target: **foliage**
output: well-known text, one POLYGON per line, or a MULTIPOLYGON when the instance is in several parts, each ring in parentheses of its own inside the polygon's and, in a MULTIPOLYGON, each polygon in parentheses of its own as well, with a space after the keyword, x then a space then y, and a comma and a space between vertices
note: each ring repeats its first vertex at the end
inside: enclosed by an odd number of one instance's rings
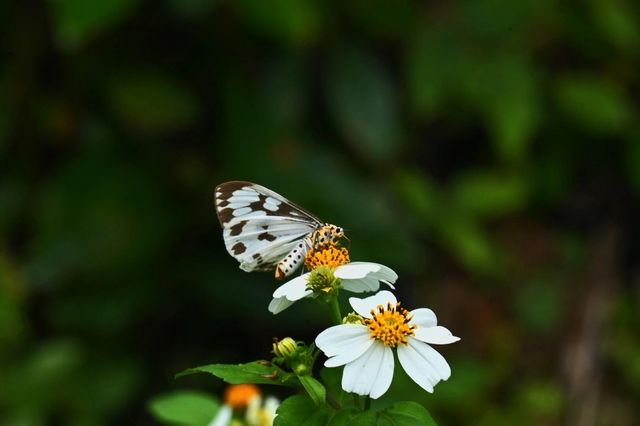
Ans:
MULTIPOLYGON (((0 110, 0 424, 150 424, 146 400, 184 386, 219 395, 223 385, 203 374, 172 380, 185 366, 263 357, 274 329, 282 329, 309 340, 326 314, 311 302, 304 304, 309 320, 299 322, 296 310, 272 318, 263 303, 273 290, 260 275, 241 274, 222 246, 212 204, 213 186, 227 179, 247 179, 266 185, 351 232, 354 257, 386 261, 408 282, 397 291, 411 295, 417 306, 434 306, 465 343, 445 350, 455 375, 439 387, 436 398, 423 394, 420 401, 441 425, 561 424, 588 409, 597 424, 630 425, 640 416, 640 339, 638 335, 638 194, 640 190, 640 125, 636 119, 638 108, 640 25, 638 5, 628 0, 590 0, 577 6, 548 0, 443 2, 361 0, 334 2, 278 0, 268 9, 259 1, 165 0, 160 2, 51 0, 44 2, 1 2, 0 19, 4 29, 0 110), (594 362, 581 370, 576 358, 594 362)), ((395 381, 389 394, 398 402, 418 392, 408 379, 395 381)))

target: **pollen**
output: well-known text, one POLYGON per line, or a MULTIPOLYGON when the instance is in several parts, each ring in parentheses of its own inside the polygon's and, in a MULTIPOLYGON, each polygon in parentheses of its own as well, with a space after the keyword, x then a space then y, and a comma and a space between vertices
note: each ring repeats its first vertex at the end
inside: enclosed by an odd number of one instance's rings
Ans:
POLYGON ((251 400, 257 396, 260 396, 261 393, 258 387, 252 384, 241 384, 237 385, 232 385, 228 386, 225 392, 225 403, 233 408, 246 408, 251 400))
POLYGON ((409 324, 412 318, 409 312, 398 303, 394 306, 389 303, 386 307, 379 305, 377 309, 371 311, 372 319, 365 319, 365 324, 369 329, 372 338, 380 341, 385 345, 393 348, 401 344, 408 344, 407 337, 414 335, 415 325, 409 324))
POLYGON ((349 253, 347 249, 343 247, 339 247, 336 243, 331 242, 331 243, 323 245, 317 248, 309 250, 305 258, 305 265, 310 270, 314 270, 322 266, 328 267, 333 270, 339 266, 346 264, 350 262, 349 253))

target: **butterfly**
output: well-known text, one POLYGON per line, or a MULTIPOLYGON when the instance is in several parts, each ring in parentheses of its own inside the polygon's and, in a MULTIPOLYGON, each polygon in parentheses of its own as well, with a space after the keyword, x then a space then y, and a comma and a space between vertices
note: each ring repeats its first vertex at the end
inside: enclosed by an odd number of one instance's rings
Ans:
POLYGON ((293 273, 303 262, 308 251, 312 248, 316 248, 332 243, 337 239, 345 236, 343 228, 322 221, 314 215, 275 192, 254 183, 242 181, 230 181, 218 185, 215 190, 215 201, 217 216, 223 229, 223 237, 227 251, 239 262, 242 270, 249 272, 275 269, 275 279, 281 279, 293 273))

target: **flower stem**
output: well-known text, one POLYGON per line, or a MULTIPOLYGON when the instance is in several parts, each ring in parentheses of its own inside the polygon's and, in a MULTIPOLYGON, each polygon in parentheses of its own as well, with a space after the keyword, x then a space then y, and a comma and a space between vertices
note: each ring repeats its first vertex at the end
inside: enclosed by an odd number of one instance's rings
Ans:
POLYGON ((333 296, 330 301, 329 304, 331 311, 332 318, 337 325, 342 324, 342 316, 340 312, 340 309, 337 297, 333 296))
POLYGON ((371 402, 371 398, 367 395, 366 397, 365 395, 364 406, 364 411, 368 411, 370 408, 371 402))
POLYGON ((337 401, 333 394, 332 394, 328 392, 326 395, 327 403, 333 408, 337 410, 341 410, 342 408, 341 404, 337 401))

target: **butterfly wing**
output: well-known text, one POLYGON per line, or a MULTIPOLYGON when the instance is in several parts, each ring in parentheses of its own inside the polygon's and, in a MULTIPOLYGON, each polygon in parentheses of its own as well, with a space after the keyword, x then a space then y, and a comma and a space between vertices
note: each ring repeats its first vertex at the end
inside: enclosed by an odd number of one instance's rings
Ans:
POLYGON ((271 269, 304 238, 323 224, 318 218, 275 192, 254 183, 239 181, 231 181, 219 185, 215 191, 217 216, 223 228, 223 235, 227 251, 240 262, 240 266, 244 271, 265 270, 271 269))

